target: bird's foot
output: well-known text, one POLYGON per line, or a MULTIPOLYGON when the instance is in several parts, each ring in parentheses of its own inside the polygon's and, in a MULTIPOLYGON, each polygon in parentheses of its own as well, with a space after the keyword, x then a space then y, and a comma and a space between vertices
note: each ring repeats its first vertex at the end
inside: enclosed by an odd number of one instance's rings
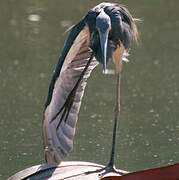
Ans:
POLYGON ((98 173, 99 178, 101 178, 108 174, 109 173, 114 173, 120 175, 122 175, 127 174, 122 171, 116 169, 114 165, 110 165, 109 163, 109 165, 103 168, 93 171, 86 172, 86 174, 97 173, 98 173))

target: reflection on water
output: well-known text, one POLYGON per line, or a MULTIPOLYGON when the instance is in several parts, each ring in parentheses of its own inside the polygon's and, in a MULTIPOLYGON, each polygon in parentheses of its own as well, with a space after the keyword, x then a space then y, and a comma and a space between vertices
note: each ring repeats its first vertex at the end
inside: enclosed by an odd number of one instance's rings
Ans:
POLYGON ((30 14, 28 18, 29 20, 30 21, 35 22, 39 22, 40 20, 40 16, 37 14, 31 14, 31 16, 30 14))
MULTIPOLYGON (((88 9, 101 1, 78 1, 78 3, 71 1, 56 1, 50 2, 46 0, 40 1, 18 1, 9 0, 1 2, 0 10, 0 34, 1 38, 0 45, 0 79, 1 83, 0 90, 0 140, 1 144, 0 153, 0 176, 4 178, 13 173, 30 166, 44 162, 44 157, 42 149, 41 128, 43 105, 47 94, 48 86, 51 76, 67 34, 65 32, 72 24, 77 22, 88 10, 88 9)), ((116 160, 116 165, 122 169, 126 169, 131 171, 165 165, 175 163, 179 161, 179 138, 178 134, 179 124, 178 122, 179 86, 178 66, 179 62, 179 37, 178 35, 179 23, 178 1, 157 0, 145 1, 140 0, 136 1, 123 0, 121 3, 126 5, 137 17, 141 17, 143 23, 139 24, 139 28, 141 35, 141 41, 138 47, 133 47, 129 58, 130 62, 124 64, 122 77, 121 112, 118 136, 116 160)), ((98 67, 90 78, 80 112, 78 125, 74 145, 74 151, 64 160, 75 160, 94 161, 103 164, 107 163, 110 151, 113 121, 113 115, 115 95, 115 75, 105 76, 102 73, 102 68, 98 67)))

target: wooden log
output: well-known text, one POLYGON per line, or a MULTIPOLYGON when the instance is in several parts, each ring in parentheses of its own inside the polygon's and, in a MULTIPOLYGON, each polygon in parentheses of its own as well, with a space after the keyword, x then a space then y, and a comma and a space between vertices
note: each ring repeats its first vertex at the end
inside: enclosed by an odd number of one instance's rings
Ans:
MULTIPOLYGON (((100 179, 100 173, 97 172, 93 173, 86 173, 90 171, 95 171, 104 168, 104 166, 99 164, 89 162, 77 161, 64 161, 59 164, 44 164, 33 166, 24 170, 23 170, 8 178, 8 180, 18 180, 22 179, 27 180, 25 179, 32 180, 47 180, 45 179, 52 180, 64 180, 62 179, 69 180, 95 180, 100 179)), ((119 174, 111 173, 109 173, 105 175, 105 177, 110 176, 119 176, 119 174)), ((122 173, 129 173, 127 172, 122 170, 118 170, 122 173)))

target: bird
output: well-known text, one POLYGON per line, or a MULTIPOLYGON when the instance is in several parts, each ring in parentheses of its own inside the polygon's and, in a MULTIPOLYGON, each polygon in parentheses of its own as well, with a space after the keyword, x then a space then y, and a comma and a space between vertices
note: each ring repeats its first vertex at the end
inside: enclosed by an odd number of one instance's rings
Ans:
POLYGON ((60 163, 63 157, 67 155, 73 148, 73 142, 77 121, 82 99, 87 82, 88 77, 90 77, 92 71, 98 64, 102 64, 102 70, 104 74, 108 74, 107 65, 109 61, 113 61, 115 65, 117 79, 116 92, 116 103, 114 115, 114 125, 112 141, 112 148, 109 162, 104 170, 107 172, 111 172, 116 171, 114 163, 115 146, 117 129, 120 110, 120 81, 122 65, 122 61, 126 61, 128 55, 130 50, 132 39, 137 43, 138 38, 137 19, 134 18, 125 6, 115 3, 103 2, 94 7, 75 25, 71 27, 70 31, 52 76, 45 105, 44 113, 44 117, 42 125, 43 143, 45 158, 47 163, 60 163))

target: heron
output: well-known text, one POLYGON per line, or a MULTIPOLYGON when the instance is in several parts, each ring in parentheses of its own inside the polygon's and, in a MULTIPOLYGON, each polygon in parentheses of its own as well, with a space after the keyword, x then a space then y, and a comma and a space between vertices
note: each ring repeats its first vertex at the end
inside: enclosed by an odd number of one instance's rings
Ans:
POLYGON ((88 77, 90 76, 92 71, 98 64, 102 64, 104 74, 108 74, 107 63, 113 59, 117 78, 116 103, 114 115, 114 124, 112 142, 112 148, 109 162, 104 170, 107 172, 115 171, 114 158, 115 153, 116 135, 120 110, 120 78, 123 60, 125 61, 130 49, 131 43, 132 40, 137 41, 138 37, 138 32, 136 24, 137 19, 135 19, 127 9, 127 8, 119 4, 105 2, 107 3, 101 3, 93 8, 75 25, 71 28, 63 49, 53 74, 50 84, 48 94, 45 105, 43 125, 43 140, 46 163, 60 163, 63 157, 67 155, 73 148, 73 139, 75 134, 75 130, 81 103, 88 77))

